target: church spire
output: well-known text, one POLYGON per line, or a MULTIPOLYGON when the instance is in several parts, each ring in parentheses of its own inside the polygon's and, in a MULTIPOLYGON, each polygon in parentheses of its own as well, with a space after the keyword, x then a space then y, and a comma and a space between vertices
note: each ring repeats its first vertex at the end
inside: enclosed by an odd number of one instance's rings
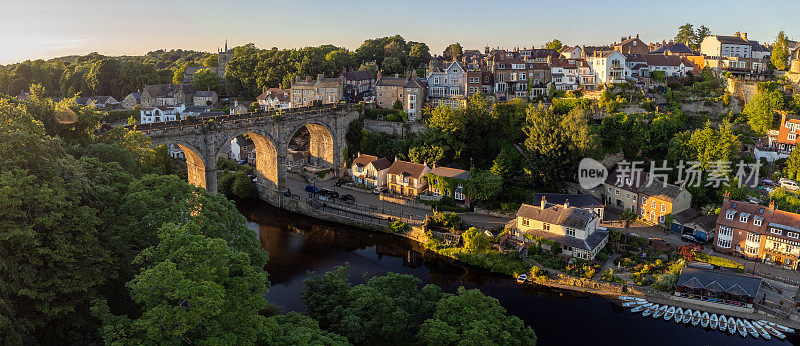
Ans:
POLYGON ((228 47, 227 38, 226 36, 225 43, 225 52, 228 52, 228 47))

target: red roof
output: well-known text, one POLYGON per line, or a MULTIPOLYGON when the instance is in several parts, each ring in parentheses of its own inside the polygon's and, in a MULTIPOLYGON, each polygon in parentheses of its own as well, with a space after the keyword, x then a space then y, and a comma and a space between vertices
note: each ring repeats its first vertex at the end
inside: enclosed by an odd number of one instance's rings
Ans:
POLYGON ((796 145, 800 142, 800 122, 800 118, 796 116, 787 115, 787 116, 782 117, 782 122, 780 127, 777 141, 780 143, 796 145), (794 140, 789 140, 789 134, 795 134, 794 140))

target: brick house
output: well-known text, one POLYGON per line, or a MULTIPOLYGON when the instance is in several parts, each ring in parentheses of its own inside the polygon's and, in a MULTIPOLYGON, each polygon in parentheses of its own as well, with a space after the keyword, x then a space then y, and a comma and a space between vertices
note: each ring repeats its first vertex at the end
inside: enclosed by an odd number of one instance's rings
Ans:
MULTIPOLYGON (((458 181, 455 185, 453 190, 448 197, 451 197, 457 202, 469 204, 471 200, 465 193, 464 188, 467 180, 471 179, 471 173, 472 172, 460 169, 447 167, 436 167, 432 168, 429 175, 437 176, 441 177, 452 178, 458 181)), ((439 191, 439 188, 431 187, 428 189, 433 196, 442 196, 445 191, 439 191)))
POLYGON ((353 70, 352 68, 349 70, 343 69, 342 74, 343 75, 346 88, 345 99, 355 102, 362 100, 368 93, 372 91, 376 83, 376 79, 370 71, 353 70))
POLYGON ((628 36, 628 38, 622 37, 620 43, 615 43, 613 46, 613 50, 618 51, 624 54, 648 54, 650 51, 650 47, 641 40, 640 41, 639 36, 637 33, 635 37, 628 36))
POLYGON ((480 93, 487 95, 492 94, 493 88, 493 82, 494 78, 493 74, 489 71, 481 70, 474 70, 470 71, 467 71, 467 78, 466 97, 468 98, 480 93))
POLYGON ((216 91, 197 91, 193 97, 193 104, 197 106, 204 106, 216 104, 218 100, 218 96, 216 91))
POLYGON ((291 87, 291 102, 293 107, 303 107, 313 105, 316 100, 323 104, 329 104, 337 102, 344 99, 344 77, 342 76, 335 78, 327 78, 322 74, 318 74, 316 79, 312 79, 308 75, 303 81, 296 77, 291 87))
POLYGON ((780 152, 791 153, 800 140, 800 116, 790 115, 783 113, 782 115, 781 124, 778 133, 776 147, 780 152))
POLYGON ((191 84, 161 84, 159 85, 146 85, 142 92, 140 97, 141 105, 145 107, 164 106, 174 106, 185 105, 187 106, 193 104, 193 97, 197 90, 191 84))
POLYGON ((746 258, 756 260, 797 270, 800 257, 800 214, 793 213, 775 209, 774 202, 767 207, 743 201, 731 200, 726 192, 716 224, 717 240, 713 246, 716 251, 741 255, 746 258))
POLYGON ((395 159, 395 160, 387 172, 387 179, 388 189, 390 193, 416 197, 427 188, 427 182, 422 178, 432 170, 425 164, 419 164, 395 159))
POLYGON ((623 210, 629 210, 639 215, 640 219, 648 223, 665 225, 667 215, 678 213, 691 207, 692 194, 683 187, 667 183, 657 177, 653 177, 650 183, 651 174, 642 171, 637 174, 622 174, 618 169, 610 173, 603 186, 603 194, 607 205, 623 210))

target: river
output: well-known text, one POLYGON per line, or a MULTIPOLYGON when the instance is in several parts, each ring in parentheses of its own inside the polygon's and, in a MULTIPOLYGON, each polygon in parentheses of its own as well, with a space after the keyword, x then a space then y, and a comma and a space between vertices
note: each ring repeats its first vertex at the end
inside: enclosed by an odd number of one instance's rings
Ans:
POLYGON ((269 261, 266 268, 271 284, 267 299, 288 311, 304 312, 304 305, 299 295, 309 271, 323 273, 345 263, 350 263, 350 281, 361 284, 364 272, 370 276, 381 275, 391 272, 414 275, 426 283, 436 284, 451 293, 460 286, 479 289, 486 294, 498 299, 508 312, 519 317, 534 329, 541 345, 759 345, 800 344, 797 334, 791 336, 791 341, 755 339, 674 323, 633 314, 615 302, 598 296, 531 285, 519 285, 511 278, 468 266, 426 250, 419 244, 411 240, 387 234, 371 232, 327 222, 280 210, 261 202, 238 202, 240 211, 248 220, 248 227, 258 232, 262 247, 269 252, 269 261))

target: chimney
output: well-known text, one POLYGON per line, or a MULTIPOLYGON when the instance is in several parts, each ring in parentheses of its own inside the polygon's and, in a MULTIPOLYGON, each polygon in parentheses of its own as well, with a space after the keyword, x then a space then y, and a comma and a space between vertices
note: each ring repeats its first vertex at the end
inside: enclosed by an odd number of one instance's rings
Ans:
POLYGON ((377 73, 376 81, 381 79, 381 70, 379 69, 377 73))
POLYGON ((635 39, 639 39, 639 34, 637 33, 635 37, 637 38, 635 39))
POLYGON ((397 160, 398 162, 398 158, 396 155, 394 158, 395 163, 397 160))
POLYGON ((773 199, 771 199, 769 204, 769 208, 770 210, 775 211, 776 209, 775 200, 773 199))
POLYGON ((540 204, 541 209, 544 210, 546 207, 546 198, 543 196, 541 201, 540 204))
POLYGON ((322 80, 324 78, 324 74, 318 74, 317 76, 317 80, 318 82, 322 80))
POLYGON ((565 199, 564 207, 567 208, 569 207, 569 200, 567 199, 565 199))
POLYGON ((359 150, 357 153, 357 157, 360 157, 361 156, 361 152, 359 150))
POLYGON ((735 37, 739 37, 740 39, 741 35, 739 31, 738 31, 736 32, 735 33, 735 37))
POLYGON ((312 81, 311 80, 311 77, 310 76, 306 76, 306 77, 305 81, 308 82, 312 81))
POLYGON ((729 191, 725 191, 724 196, 723 194, 724 198, 724 201, 727 201, 728 200, 730 196, 730 192, 729 191))
POLYGON ((741 34, 741 38, 746 41, 748 40, 748 37, 746 32, 744 32, 741 34))

